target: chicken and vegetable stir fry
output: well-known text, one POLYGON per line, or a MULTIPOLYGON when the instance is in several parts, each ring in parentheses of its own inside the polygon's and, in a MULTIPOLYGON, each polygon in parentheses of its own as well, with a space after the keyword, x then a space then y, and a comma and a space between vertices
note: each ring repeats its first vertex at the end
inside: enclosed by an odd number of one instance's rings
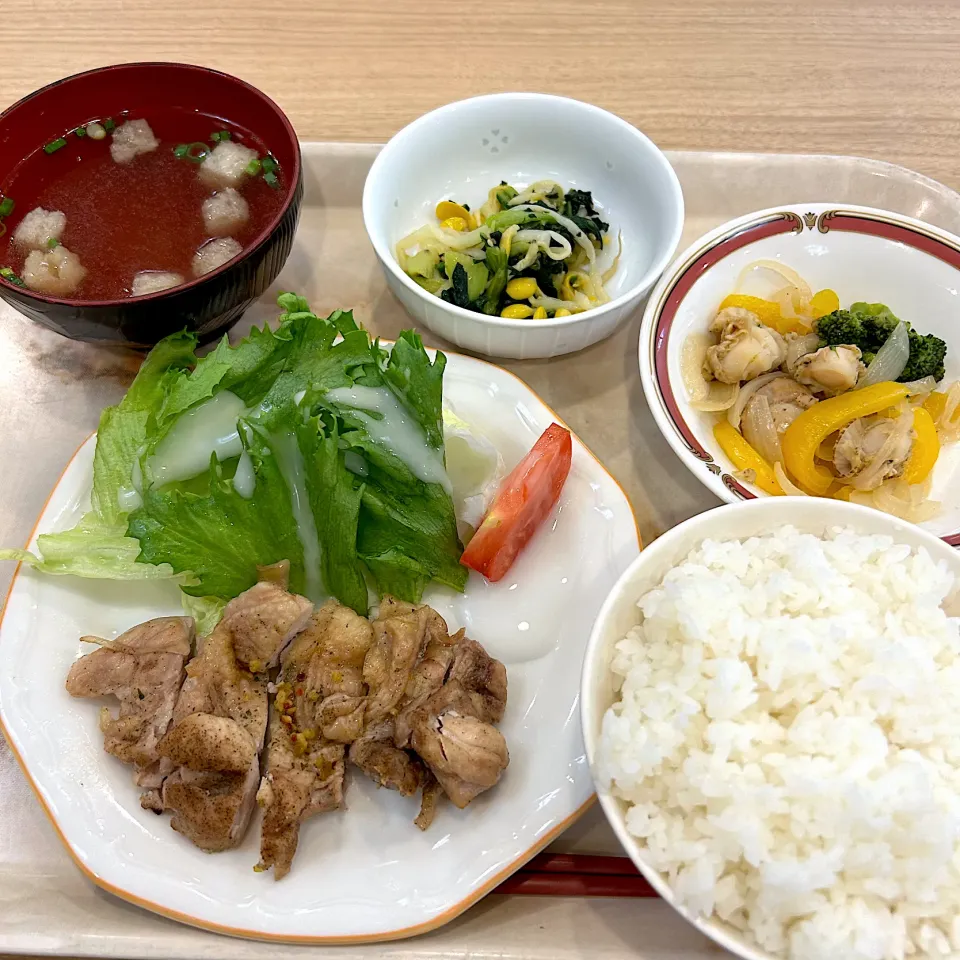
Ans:
POLYGON ((379 785, 408 796, 422 794, 417 826, 427 830, 444 795, 460 808, 497 783, 510 761, 506 743, 498 727, 507 702, 506 668, 460 631, 450 636, 445 620, 431 608, 384 597, 377 618, 371 621, 332 599, 319 608, 287 589, 288 563, 261 568, 261 581, 229 603, 219 624, 194 647, 195 627, 192 617, 163 617, 134 627, 113 641, 84 637, 99 646, 70 667, 66 688, 75 697, 115 697, 121 705, 116 715, 107 707, 100 712, 105 751, 134 766, 143 808, 172 814, 171 826, 208 853, 237 847, 245 835, 256 804, 264 810, 259 871, 273 869, 276 880, 288 873, 297 849, 301 824, 312 816, 343 807, 348 762, 379 785))
POLYGON ((795 272, 774 261, 761 261, 746 268, 740 279, 758 270, 777 278, 778 290, 767 299, 735 292, 722 301, 705 335, 692 334, 684 345, 680 365, 693 408, 720 415, 713 436, 737 469, 738 478, 772 495, 785 494, 827 496, 870 505, 913 522, 931 518, 940 506, 929 498, 933 473, 942 446, 960 439, 960 382, 945 384, 946 343, 935 336, 920 334, 883 304, 858 302, 843 310, 833 290, 814 292, 795 272))

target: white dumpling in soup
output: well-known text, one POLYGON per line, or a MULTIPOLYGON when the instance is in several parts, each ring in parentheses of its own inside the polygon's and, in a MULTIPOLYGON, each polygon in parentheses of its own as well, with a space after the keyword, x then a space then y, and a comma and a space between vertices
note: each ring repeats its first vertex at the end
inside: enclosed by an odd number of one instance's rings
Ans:
POLYGON ((137 297, 159 292, 183 284, 185 280, 179 273, 155 270, 144 270, 137 273, 133 278, 131 290, 132 296, 137 297))
POLYGON ((22 280, 29 289, 39 293, 55 296, 67 296, 75 292, 87 273, 77 256, 61 244, 51 250, 33 250, 27 256, 22 273, 22 280))
POLYGON ((248 169, 253 160, 258 159, 257 151, 230 140, 226 140, 219 143, 213 150, 209 152, 201 164, 199 171, 200 178, 206 182, 220 186, 237 186, 249 174, 248 169))
POLYGON ((50 248, 54 241, 59 242, 66 226, 66 215, 60 211, 49 211, 37 206, 23 217, 13 234, 13 244, 24 250, 45 250, 50 248))
POLYGON ((227 237, 212 239, 201 246, 194 255, 192 262, 192 270, 195 277, 201 277, 217 269, 237 256, 242 252, 242 247, 235 239, 227 237))
POLYGON ((110 150, 113 160, 118 163, 123 164, 131 162, 136 156, 156 150, 160 143, 145 119, 130 120, 114 129, 110 150))
POLYGON ((203 200, 202 213, 207 234, 211 236, 229 236, 237 232, 249 219, 250 212, 248 203, 234 188, 228 187, 203 200))

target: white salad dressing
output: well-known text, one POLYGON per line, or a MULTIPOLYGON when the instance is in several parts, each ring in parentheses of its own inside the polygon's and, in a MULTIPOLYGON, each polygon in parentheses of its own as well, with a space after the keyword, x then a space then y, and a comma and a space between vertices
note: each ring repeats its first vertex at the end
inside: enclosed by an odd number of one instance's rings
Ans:
POLYGON ((255 491, 256 479, 252 460, 248 452, 244 450, 239 459, 233 481, 234 488, 238 494, 245 499, 251 499, 255 491))
POLYGON ((120 487, 117 492, 117 497, 119 509, 126 514, 139 508, 142 504, 142 497, 139 491, 134 488, 120 487))
POLYGON ((316 603, 326 598, 320 575, 321 551, 314 517, 310 505, 306 487, 304 460, 295 436, 290 430, 271 436, 271 446, 275 453, 280 470, 289 488, 293 513, 303 551, 305 574, 305 595, 316 603))
POLYGON ((242 455, 243 447, 238 430, 237 420, 248 412, 242 400, 229 391, 221 391, 210 399, 181 415, 167 434, 160 442, 147 463, 149 475, 157 486, 189 479, 205 472, 209 466, 211 453, 215 453, 219 462, 242 455))
POLYGON ((135 510, 142 506, 142 474, 140 462, 140 457, 144 451, 142 447, 137 453, 131 472, 131 487, 121 487, 117 493, 118 504, 121 511, 127 513, 135 510))
POLYGON ((329 390, 326 395, 327 399, 343 407, 354 407, 358 412, 370 437, 403 462, 417 478, 426 483, 438 483, 449 493, 451 489, 451 483, 444 466, 442 452, 430 446, 422 429, 387 387, 354 386, 329 390), (380 419, 365 415, 365 411, 380 414, 380 419))

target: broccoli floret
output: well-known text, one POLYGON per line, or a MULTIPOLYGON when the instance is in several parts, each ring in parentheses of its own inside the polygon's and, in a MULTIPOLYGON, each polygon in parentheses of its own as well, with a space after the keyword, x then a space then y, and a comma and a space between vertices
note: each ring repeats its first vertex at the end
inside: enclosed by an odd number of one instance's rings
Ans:
MULTIPOLYGON (((868 366, 900 321, 885 305, 856 302, 847 310, 838 310, 817 320, 816 329, 822 346, 855 345, 861 350, 863 362, 868 366)), ((947 349, 946 343, 933 335, 920 335, 908 325, 910 353, 907 365, 899 378, 899 382, 908 382, 928 376, 934 376, 939 381, 945 374, 944 361, 947 349)))
POLYGON ((899 382, 908 382, 932 376, 939 382, 945 375, 945 368, 944 361, 947 350, 947 344, 939 338, 933 335, 921 335, 912 330, 909 332, 910 352, 907 364, 899 378, 899 382))
POLYGON ((867 335, 864 329, 864 322, 862 317, 850 311, 840 309, 822 317, 817 321, 816 331, 820 339, 820 346, 857 345, 864 353, 867 345, 867 335))

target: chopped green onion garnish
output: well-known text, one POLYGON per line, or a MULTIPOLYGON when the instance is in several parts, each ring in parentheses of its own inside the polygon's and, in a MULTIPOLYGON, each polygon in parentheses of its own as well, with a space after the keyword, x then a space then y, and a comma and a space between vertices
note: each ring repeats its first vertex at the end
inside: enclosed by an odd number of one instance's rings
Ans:
POLYGON ((271 171, 264 173, 264 179, 267 184, 274 188, 279 188, 279 181, 275 173, 271 171))
POLYGON ((8 216, 14 211, 15 203, 11 197, 2 197, 0 200, 0 217, 4 217, 8 216))
POLYGON ((9 267, 0 268, 0 277, 17 286, 24 287, 25 285, 24 281, 9 267))
POLYGON ((245 169, 246 173, 251 176, 256 176, 261 170, 261 161, 255 158, 249 162, 245 169))
POLYGON ((67 139, 61 137, 45 145, 43 149, 49 155, 59 150, 63 147, 67 145, 67 139))
POLYGON ((102 126, 108 133, 114 130, 116 126, 115 121, 111 118, 108 117, 102 121, 102 126))
POLYGON ((187 144, 179 144, 174 148, 173 152, 176 157, 181 158, 186 157, 188 153, 190 148, 187 144))
POLYGON ((216 143, 231 140, 231 133, 227 130, 222 130, 211 134, 210 138, 212 142, 216 143))
POLYGON ((272 156, 268 155, 262 159, 262 166, 265 173, 273 173, 279 166, 276 160, 272 156))
POLYGON ((59 240, 54 237, 50 237, 47 241, 46 245, 48 249, 52 250, 59 246, 59 240))
POLYGON ((195 163, 202 163, 209 153, 209 149, 205 143, 197 142, 188 145, 183 157, 188 160, 195 163))
POLYGON ((78 137, 82 137, 86 136, 86 131, 85 127, 81 126, 76 128, 73 132, 78 137))

